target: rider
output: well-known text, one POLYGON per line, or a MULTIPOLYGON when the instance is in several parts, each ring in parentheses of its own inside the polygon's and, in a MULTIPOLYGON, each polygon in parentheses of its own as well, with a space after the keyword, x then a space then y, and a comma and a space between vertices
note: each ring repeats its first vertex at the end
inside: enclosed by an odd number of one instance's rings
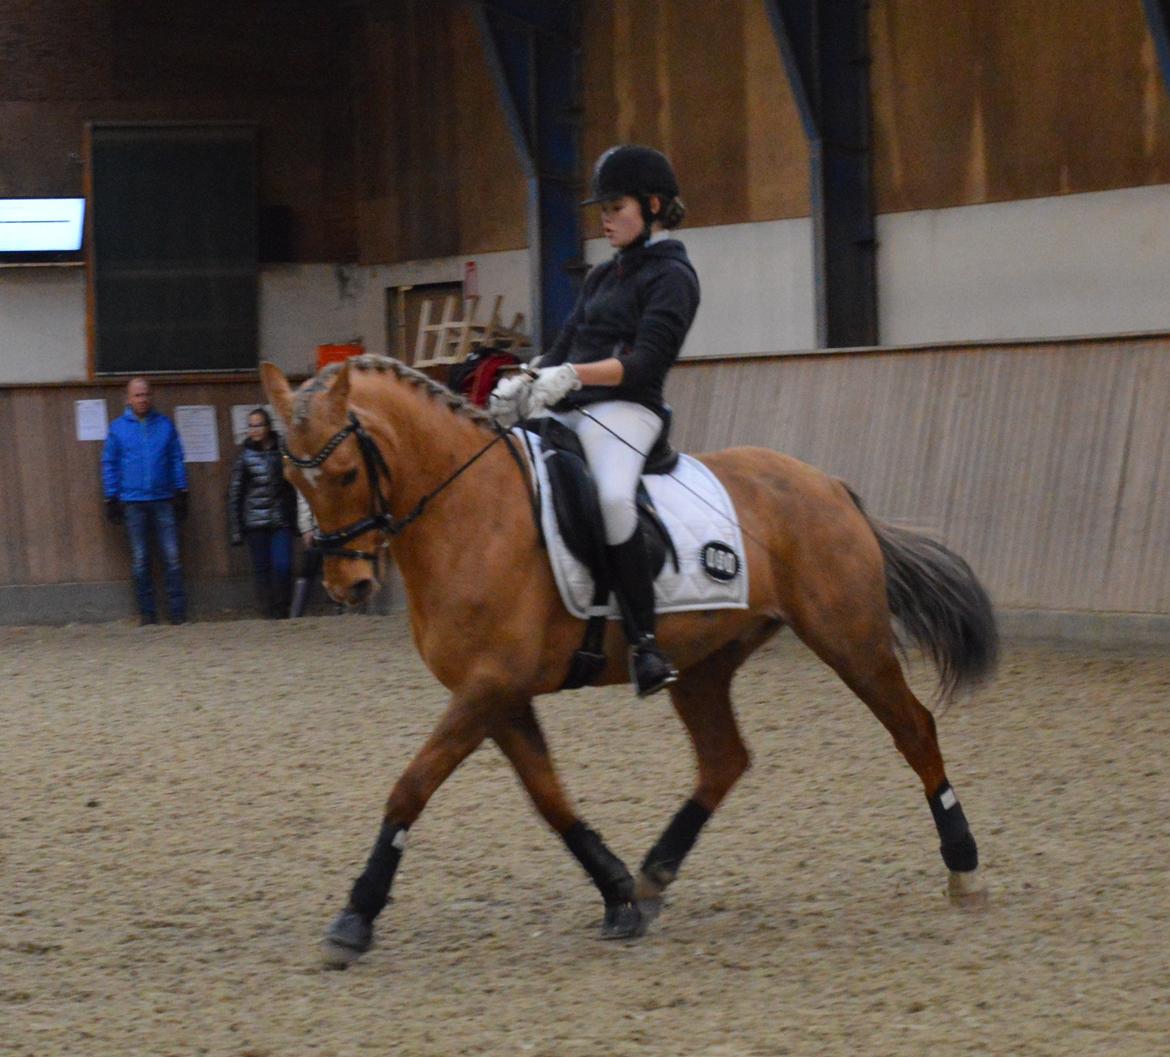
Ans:
POLYGON ((646 146, 617 145, 603 153, 594 167, 590 197, 581 205, 600 204, 603 236, 619 252, 587 273, 581 295, 553 347, 533 362, 535 376, 508 378, 493 394, 494 407, 515 406, 524 418, 546 412, 576 432, 597 485, 606 538, 609 570, 632 651, 631 672, 639 697, 651 694, 676 681, 678 674, 655 640, 655 598, 649 561, 638 522, 635 495, 646 456, 664 428, 663 380, 677 357, 699 305, 699 282, 682 243, 667 234, 685 217, 677 179, 668 158, 646 146))

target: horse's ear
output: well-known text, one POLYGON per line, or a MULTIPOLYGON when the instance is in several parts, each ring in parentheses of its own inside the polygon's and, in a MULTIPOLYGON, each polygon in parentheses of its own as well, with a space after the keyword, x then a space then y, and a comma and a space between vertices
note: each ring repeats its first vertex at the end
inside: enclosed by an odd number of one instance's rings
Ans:
POLYGON ((260 365, 260 372, 263 387, 269 402, 287 427, 292 420, 293 394, 286 377, 276 365, 264 360, 260 365))
POLYGON ((325 397, 327 403, 335 418, 344 419, 348 413, 348 400, 350 389, 350 367, 349 360, 344 360, 336 374, 325 397))

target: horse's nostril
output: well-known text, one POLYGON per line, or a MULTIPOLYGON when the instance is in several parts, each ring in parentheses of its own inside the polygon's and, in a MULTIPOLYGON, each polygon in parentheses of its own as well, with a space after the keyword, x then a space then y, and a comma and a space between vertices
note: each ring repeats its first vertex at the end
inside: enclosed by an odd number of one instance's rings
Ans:
POLYGON ((374 580, 367 578, 355 582, 349 588, 347 601, 352 605, 358 605, 364 602, 372 595, 374 587, 374 580))

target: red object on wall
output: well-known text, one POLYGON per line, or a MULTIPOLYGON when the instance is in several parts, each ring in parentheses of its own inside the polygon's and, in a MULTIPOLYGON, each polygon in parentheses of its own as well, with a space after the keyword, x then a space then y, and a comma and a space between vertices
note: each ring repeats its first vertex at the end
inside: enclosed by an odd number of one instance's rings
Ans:
POLYGON ((319 370, 329 364, 340 362, 351 357, 364 354, 364 345, 358 341, 357 343, 320 344, 317 348, 317 369, 319 370))

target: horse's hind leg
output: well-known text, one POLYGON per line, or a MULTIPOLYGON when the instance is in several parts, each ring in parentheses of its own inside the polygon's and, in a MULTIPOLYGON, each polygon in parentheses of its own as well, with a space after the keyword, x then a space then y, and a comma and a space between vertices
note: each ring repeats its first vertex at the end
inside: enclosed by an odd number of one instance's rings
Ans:
POLYGON ((946 776, 933 716, 918 700, 907 684, 887 631, 871 628, 872 634, 862 633, 856 621, 843 620, 835 625, 835 634, 819 635, 807 626, 793 625, 802 639, 841 676, 843 680, 867 705, 895 740, 895 745, 919 777, 940 837, 940 852, 949 872, 948 894, 957 903, 977 903, 985 899, 985 884, 979 872, 977 847, 963 810, 946 776))
POLYGON ((739 733, 730 699, 730 685, 735 671, 756 645, 732 642, 699 664, 684 671, 670 690, 674 705, 690 736, 697 757, 698 777, 692 796, 683 804, 644 859, 638 878, 636 892, 644 914, 652 917, 657 915, 665 889, 673 882, 704 825, 750 765, 750 755, 739 733))
POLYGON ((644 930, 642 916, 634 897, 634 882, 626 866, 605 844, 600 835, 588 827, 576 814, 558 776, 534 710, 529 702, 523 709, 494 725, 491 734, 516 771, 542 817, 563 840, 570 851, 589 875, 601 894, 605 904, 605 913, 600 936, 605 939, 618 939, 640 935, 644 930))

